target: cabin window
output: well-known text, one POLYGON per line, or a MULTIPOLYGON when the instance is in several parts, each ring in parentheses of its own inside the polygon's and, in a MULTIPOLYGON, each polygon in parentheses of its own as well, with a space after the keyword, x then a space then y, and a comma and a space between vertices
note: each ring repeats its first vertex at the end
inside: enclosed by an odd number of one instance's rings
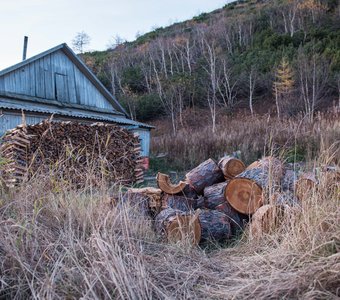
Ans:
POLYGON ((67 79, 67 75, 63 74, 55 73, 55 92, 56 98, 58 101, 65 102, 69 102, 68 88, 67 79))

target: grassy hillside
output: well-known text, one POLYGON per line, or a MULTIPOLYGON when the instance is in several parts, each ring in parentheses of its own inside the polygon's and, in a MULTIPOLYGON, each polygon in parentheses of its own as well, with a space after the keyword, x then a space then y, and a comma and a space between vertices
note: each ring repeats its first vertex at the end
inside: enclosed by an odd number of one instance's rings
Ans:
POLYGON ((133 117, 143 121, 152 120, 166 114, 171 118, 173 134, 183 125, 183 111, 187 108, 206 108, 210 116, 210 123, 214 125, 218 111, 229 115, 242 108, 252 112, 269 112, 283 116, 291 116, 302 112, 311 119, 316 110, 331 106, 334 101, 338 104, 340 80, 340 23, 338 2, 334 0, 280 0, 262 1, 236 1, 210 13, 204 13, 189 20, 150 32, 139 37, 133 42, 119 44, 113 49, 101 52, 86 53, 83 58, 103 82, 125 106, 133 117))

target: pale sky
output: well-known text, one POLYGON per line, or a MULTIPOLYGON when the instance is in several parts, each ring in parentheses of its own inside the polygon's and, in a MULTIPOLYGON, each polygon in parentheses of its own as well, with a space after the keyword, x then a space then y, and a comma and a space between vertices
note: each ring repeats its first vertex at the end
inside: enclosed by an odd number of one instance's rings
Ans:
POLYGON ((0 45, 0 70, 21 61, 22 57, 23 39, 25 35, 29 36, 27 58, 37 54, 64 42, 71 46, 71 41, 77 32, 85 31, 91 38, 90 50, 105 50, 114 36, 118 35, 130 41, 134 40, 137 32, 146 33, 154 27, 166 26, 172 23, 189 19, 203 12, 209 12, 215 9, 220 8, 232 0, 119 0, 0 0, 0 36, 2 41, 0 45))

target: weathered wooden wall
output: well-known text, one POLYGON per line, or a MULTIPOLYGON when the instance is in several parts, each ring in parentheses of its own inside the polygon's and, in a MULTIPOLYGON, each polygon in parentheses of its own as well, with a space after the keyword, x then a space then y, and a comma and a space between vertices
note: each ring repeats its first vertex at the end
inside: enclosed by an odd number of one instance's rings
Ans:
POLYGON ((0 92, 3 91, 10 93, 51 100, 55 100, 63 103, 78 104, 80 105, 115 111, 110 103, 97 89, 94 85, 60 49, 59 51, 49 54, 22 67, 0 77, 0 92))

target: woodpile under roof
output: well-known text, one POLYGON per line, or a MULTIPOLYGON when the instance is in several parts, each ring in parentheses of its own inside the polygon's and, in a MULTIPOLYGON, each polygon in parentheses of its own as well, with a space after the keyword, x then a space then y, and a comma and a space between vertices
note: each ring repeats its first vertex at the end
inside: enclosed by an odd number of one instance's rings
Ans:
POLYGON ((95 123, 91 125, 82 124, 77 122, 57 122, 45 121, 35 125, 19 126, 7 132, 0 147, 0 155, 5 159, 2 174, 2 179, 6 186, 13 187, 41 172, 50 173, 54 168, 59 179, 72 183, 76 187, 82 187, 87 183, 96 185, 103 179, 110 183, 118 183, 129 184, 143 181, 143 170, 140 166, 142 161, 140 157, 140 144, 138 136, 121 127, 111 124, 95 123))

